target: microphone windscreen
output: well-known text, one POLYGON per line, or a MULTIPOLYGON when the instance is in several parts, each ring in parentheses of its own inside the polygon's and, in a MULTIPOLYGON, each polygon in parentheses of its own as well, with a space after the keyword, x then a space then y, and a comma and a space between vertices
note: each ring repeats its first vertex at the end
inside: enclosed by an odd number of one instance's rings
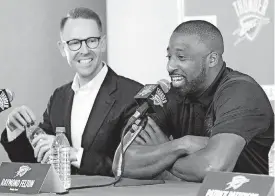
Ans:
POLYGON ((157 82, 161 87, 164 92, 164 93, 168 93, 169 89, 170 91, 171 86, 171 82, 169 82, 169 81, 165 79, 162 79, 157 82))

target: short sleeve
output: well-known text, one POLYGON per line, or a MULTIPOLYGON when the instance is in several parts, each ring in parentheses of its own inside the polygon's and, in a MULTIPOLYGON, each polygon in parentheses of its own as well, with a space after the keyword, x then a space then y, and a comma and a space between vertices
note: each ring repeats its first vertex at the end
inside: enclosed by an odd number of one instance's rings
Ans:
POLYGON ((268 130, 271 124, 271 120, 274 116, 272 108, 268 99, 265 93, 259 85, 255 83, 241 80, 240 81, 236 80, 231 82, 218 91, 216 93, 214 100, 214 113, 215 117, 214 126, 212 127, 212 131, 211 136, 220 133, 231 133, 236 134, 244 138, 247 143, 255 136, 268 130))

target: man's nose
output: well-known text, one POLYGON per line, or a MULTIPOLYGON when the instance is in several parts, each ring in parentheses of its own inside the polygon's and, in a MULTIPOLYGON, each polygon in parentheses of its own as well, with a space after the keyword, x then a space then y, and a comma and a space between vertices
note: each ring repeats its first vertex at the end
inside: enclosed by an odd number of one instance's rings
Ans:
POLYGON ((84 53, 82 54, 86 54, 90 51, 89 50, 87 46, 85 41, 82 41, 82 44, 80 50, 79 48, 79 52, 84 53))
POLYGON ((177 69, 177 65, 174 59, 172 58, 168 61, 167 66, 167 70, 169 73, 172 72, 177 69))

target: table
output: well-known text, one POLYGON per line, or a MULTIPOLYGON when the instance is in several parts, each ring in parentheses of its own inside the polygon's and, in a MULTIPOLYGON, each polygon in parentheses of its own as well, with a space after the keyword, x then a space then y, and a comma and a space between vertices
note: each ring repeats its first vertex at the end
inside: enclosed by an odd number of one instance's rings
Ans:
MULTIPOLYGON (((124 196, 128 195, 135 196, 135 195, 140 196, 160 196, 164 195, 179 196, 196 196, 199 190, 201 183, 195 183, 175 181, 167 181, 163 184, 148 185, 138 186, 127 186, 117 187, 111 186, 105 187, 91 188, 71 190, 68 194, 64 194, 64 196, 120 196, 124 196)), ((88 176, 84 176, 80 177, 78 176, 72 178, 72 184, 76 183, 80 181, 92 182, 96 182, 96 184, 102 184, 105 182, 110 182, 114 179, 109 177, 88 176)), ((41 193, 37 196, 49 196, 58 195, 54 193, 41 193)), ((6 195, 15 196, 26 196, 23 194, 8 194, 0 193, 1 196, 8 196, 6 195)))

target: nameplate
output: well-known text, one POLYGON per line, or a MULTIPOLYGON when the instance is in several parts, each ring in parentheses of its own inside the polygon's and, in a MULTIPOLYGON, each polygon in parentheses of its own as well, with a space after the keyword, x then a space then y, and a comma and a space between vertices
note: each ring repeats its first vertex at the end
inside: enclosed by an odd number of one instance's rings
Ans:
POLYGON ((223 172, 209 172, 206 176, 201 187, 199 191, 198 196, 270 196, 274 194, 274 177, 266 175, 259 175, 243 173, 223 172))
POLYGON ((0 193, 8 193, 31 194, 37 194, 42 192, 47 193, 62 193, 66 192, 62 183, 60 180, 58 175, 54 169, 52 165, 48 164, 32 163, 17 163, 3 162, 0 166, 0 193))

